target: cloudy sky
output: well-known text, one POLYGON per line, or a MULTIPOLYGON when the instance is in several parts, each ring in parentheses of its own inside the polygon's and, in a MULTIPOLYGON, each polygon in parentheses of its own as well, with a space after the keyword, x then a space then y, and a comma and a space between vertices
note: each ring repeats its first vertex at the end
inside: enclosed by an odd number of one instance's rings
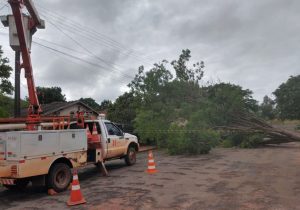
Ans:
MULTIPOLYGON (((32 56, 36 86, 61 86, 68 100, 75 100, 81 97, 91 97, 100 102, 104 99, 115 99, 126 90, 126 86, 132 79, 137 71, 138 66, 144 65, 148 70, 153 63, 166 59, 170 61, 177 58, 182 49, 191 48, 193 62, 200 61, 205 61, 205 81, 217 81, 230 82, 252 90, 256 99, 261 101, 264 95, 270 95, 281 83, 286 81, 291 75, 299 75, 300 68, 300 1, 295 0, 185 0, 74 0, 34 0, 42 18, 46 20, 46 29, 38 31, 34 36, 34 42, 32 48, 32 56)), ((3 47, 6 56, 14 61, 14 54, 9 45, 7 29, 0 26, 0 43, 3 47)), ((0 15, 11 13, 5 0, 0 0, 0 15)), ((26 81, 22 79, 22 96, 26 95, 26 81)))

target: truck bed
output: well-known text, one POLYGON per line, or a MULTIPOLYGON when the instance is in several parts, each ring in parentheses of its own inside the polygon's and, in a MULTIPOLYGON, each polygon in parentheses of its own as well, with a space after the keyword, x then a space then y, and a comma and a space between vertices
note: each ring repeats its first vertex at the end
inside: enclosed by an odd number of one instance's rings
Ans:
POLYGON ((0 153, 1 157, 7 160, 13 160, 30 159, 38 157, 56 155, 61 154, 65 154, 73 152, 82 151, 87 151, 87 138, 85 129, 79 129, 77 130, 58 130, 26 131, 18 131, 12 132, 0 133, 0 153))

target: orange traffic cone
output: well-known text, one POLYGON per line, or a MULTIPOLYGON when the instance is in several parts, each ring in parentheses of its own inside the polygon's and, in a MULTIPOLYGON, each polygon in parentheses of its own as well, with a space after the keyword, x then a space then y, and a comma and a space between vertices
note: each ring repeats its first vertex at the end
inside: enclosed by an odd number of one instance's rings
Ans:
POLYGON ((97 123, 94 123, 92 133, 92 141, 95 142, 100 142, 100 140, 97 129, 96 124, 97 123))
POLYGON ((150 150, 148 154, 148 166, 147 173, 149 174, 153 174, 159 171, 156 170, 156 169, 154 160, 152 151, 150 150))
POLYGON ((92 135, 98 135, 97 126, 96 128, 96 123, 94 123, 92 133, 92 135))
POLYGON ((89 129, 89 127, 90 126, 86 125, 86 130, 87 136, 91 135, 91 133, 89 129))
POLYGON ((89 127, 87 124, 86 129, 87 137, 89 140, 92 139, 92 135, 89 129, 89 127))
POLYGON ((73 178, 71 190, 71 193, 69 201, 67 202, 68 206, 78 205, 81 204, 86 203, 86 201, 83 197, 80 188, 80 186, 77 173, 77 170, 74 170, 73 174, 73 178))

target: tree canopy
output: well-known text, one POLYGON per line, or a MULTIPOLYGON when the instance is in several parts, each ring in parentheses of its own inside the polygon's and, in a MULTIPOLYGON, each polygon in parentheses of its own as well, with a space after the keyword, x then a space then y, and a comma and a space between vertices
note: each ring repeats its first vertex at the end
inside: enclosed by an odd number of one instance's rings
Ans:
POLYGON ((271 99, 271 98, 266 95, 265 97, 264 95, 263 101, 260 106, 260 113, 261 117, 265 119, 270 120, 274 119, 276 116, 275 105, 275 101, 271 99))
POLYGON ((223 83, 202 87, 199 84, 204 74, 204 63, 201 61, 194 64, 189 64, 191 56, 190 50, 183 50, 177 61, 173 60, 170 64, 176 74, 175 77, 167 67, 168 61, 164 60, 153 67, 149 71, 145 72, 144 67, 140 67, 137 74, 134 79, 129 85, 131 89, 133 96, 139 99, 139 105, 136 109, 136 116, 134 119, 135 130, 144 142, 155 142, 158 146, 168 148, 169 152, 173 154, 191 153, 193 154, 206 153, 220 140, 220 135, 213 127, 231 122, 230 116, 233 116, 236 111, 246 110, 250 112, 255 112, 258 108, 257 103, 252 97, 252 92, 249 90, 244 90, 239 86, 223 83))
POLYGON ((296 76, 291 76, 286 82, 281 84, 274 92, 273 94, 275 95, 276 99, 275 99, 277 106, 277 110, 281 119, 300 119, 300 75, 296 76))
POLYGON ((8 58, 3 57, 3 53, 1 45, 0 47, 0 82, 1 80, 0 87, 0 93, 3 94, 7 94, 11 95, 12 94, 14 89, 10 81, 9 82, 9 78, 13 69, 12 68, 12 67, 8 65, 9 61, 8 58))
POLYGON ((103 100, 100 105, 99 110, 106 113, 108 109, 112 106, 112 102, 109 100, 103 100))
POLYGON ((140 102, 137 96, 136 98, 132 92, 125 92, 125 93, 117 98, 115 102, 108 107, 107 112, 107 118, 115 122, 122 124, 124 129, 129 132, 133 132, 133 126, 134 120, 136 117, 136 113, 137 109, 140 105, 140 102))
POLYGON ((42 104, 48 104, 54 102, 65 102, 66 100, 65 96, 66 95, 62 94, 62 89, 59 87, 36 87, 39 101, 42 104))
POLYGON ((79 101, 80 101, 92 108, 96 110, 99 110, 100 109, 100 105, 92 98, 80 98, 79 101))

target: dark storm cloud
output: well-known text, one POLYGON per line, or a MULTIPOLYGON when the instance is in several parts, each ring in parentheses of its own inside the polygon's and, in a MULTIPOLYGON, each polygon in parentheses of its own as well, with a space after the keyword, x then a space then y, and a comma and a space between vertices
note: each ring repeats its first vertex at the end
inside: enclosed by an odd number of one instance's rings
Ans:
MULTIPOLYGON (((104 99, 114 99, 124 91, 140 65, 144 65, 148 68, 155 62, 165 59, 171 60, 176 59, 182 49, 188 48, 192 49, 192 61, 204 61, 206 65, 205 72, 205 79, 215 81, 219 80, 234 83, 253 90, 255 98, 261 100, 263 96, 272 92, 291 75, 299 74, 300 24, 300 2, 296 0, 264 0, 246 1, 228 0, 224 1, 216 0, 188 0, 184 1, 166 0, 90 0, 86 1, 74 0, 56 0, 51 1, 41 0, 35 1, 42 16, 46 15, 47 28, 36 33, 35 36, 57 43, 75 50, 67 52, 75 56, 98 65, 91 65, 55 52, 33 45, 33 62, 37 85, 44 86, 61 86, 70 101, 83 97, 93 97, 99 102, 104 99), (76 33, 69 31, 70 20, 74 20, 79 23, 76 33), (91 32, 86 32, 86 26, 100 33, 97 37, 91 32), (57 29, 51 22, 63 28, 67 36, 57 29), (51 19, 47 21, 49 17, 49 11, 54 12, 51 19), (58 21, 57 15, 64 15, 68 20, 60 16, 58 21), (108 37, 118 42, 108 40, 108 37), (60 24, 66 24, 65 28, 60 24)), ((1 44, 8 41, 1 36, 1 44)), ((56 49, 65 50, 54 45, 50 46, 56 49)), ((48 45, 49 43, 34 39, 48 45)))

